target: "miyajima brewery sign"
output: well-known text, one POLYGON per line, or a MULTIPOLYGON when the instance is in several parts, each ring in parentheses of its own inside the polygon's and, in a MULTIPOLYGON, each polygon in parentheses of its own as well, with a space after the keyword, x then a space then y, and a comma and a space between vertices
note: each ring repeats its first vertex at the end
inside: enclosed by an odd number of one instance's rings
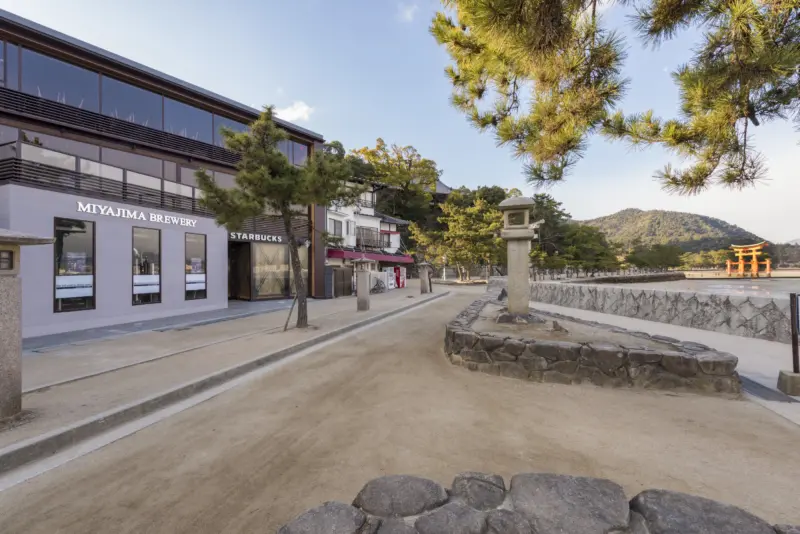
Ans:
POLYGON ((253 233, 233 232, 229 232, 229 241, 253 241, 260 242, 283 243, 283 238, 281 236, 253 233))
POLYGON ((197 223, 196 219, 181 217, 160 213, 148 212, 123 208, 116 208, 106 205, 91 203, 85 203, 77 201, 77 211, 80 213, 86 213, 121 218, 184 226, 189 227, 195 227, 197 223))

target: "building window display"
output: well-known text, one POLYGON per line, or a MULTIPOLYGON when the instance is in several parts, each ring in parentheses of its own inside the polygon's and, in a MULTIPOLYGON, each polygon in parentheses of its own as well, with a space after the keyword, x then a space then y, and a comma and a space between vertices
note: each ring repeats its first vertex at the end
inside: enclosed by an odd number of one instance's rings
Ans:
POLYGON ((95 302, 94 284, 95 278, 94 258, 95 238, 95 227, 93 222, 71 219, 55 218, 54 245, 55 283, 54 312, 62 312, 95 309, 95 302))
POLYGON ((133 269, 133 305, 161 303, 160 278, 161 240, 160 231, 156 229, 133 227, 133 247, 132 251, 133 269))
POLYGON ((206 260, 207 256, 206 239, 206 235, 201 234, 185 233, 185 300, 205 299, 207 296, 207 265, 206 260))
POLYGON ((267 298, 284 297, 289 294, 289 276, 288 247, 284 245, 261 243, 253 243, 253 274, 255 298, 267 298))
POLYGON ((99 74, 28 49, 22 49, 22 91, 29 94, 94 112, 99 112, 99 74))

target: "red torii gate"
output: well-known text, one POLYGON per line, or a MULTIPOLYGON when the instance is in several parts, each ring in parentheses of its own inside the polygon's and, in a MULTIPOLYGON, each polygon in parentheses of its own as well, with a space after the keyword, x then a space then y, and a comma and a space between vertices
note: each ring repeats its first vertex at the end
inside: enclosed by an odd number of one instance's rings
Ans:
POLYGON ((732 245, 731 248, 737 256, 737 261, 726 260, 726 271, 729 277, 733 275, 740 277, 746 276, 745 269, 746 264, 750 265, 749 276, 754 277, 759 277, 759 265, 765 265, 765 270, 764 274, 768 277, 771 276, 771 259, 768 258, 763 261, 758 261, 758 256, 763 254, 762 250, 767 244, 766 240, 752 245, 732 245), (736 273, 732 272, 735 264, 737 268, 736 273), (750 256, 749 260, 745 257, 750 256))

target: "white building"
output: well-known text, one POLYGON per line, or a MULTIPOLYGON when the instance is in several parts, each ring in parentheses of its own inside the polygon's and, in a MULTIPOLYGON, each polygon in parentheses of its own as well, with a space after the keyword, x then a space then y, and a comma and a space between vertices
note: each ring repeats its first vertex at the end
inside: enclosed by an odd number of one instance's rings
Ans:
POLYGON ((375 189, 362 194, 358 204, 353 206, 336 205, 330 206, 327 211, 327 231, 330 237, 339 242, 328 246, 326 264, 337 266, 350 266, 353 259, 364 258, 372 262, 368 264, 369 270, 379 270, 384 267, 413 263, 413 258, 402 251, 399 228, 409 222, 385 215, 376 212, 374 207, 376 198, 375 189))

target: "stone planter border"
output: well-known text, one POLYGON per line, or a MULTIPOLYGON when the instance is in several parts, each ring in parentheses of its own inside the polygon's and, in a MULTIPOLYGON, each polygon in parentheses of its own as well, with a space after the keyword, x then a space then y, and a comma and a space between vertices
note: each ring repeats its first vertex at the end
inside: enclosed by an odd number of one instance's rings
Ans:
POLYGON ((503 285, 493 280, 483 296, 468 306, 446 325, 444 350, 451 363, 489 374, 524 379, 529 381, 565 384, 592 384, 603 387, 676 390, 737 396, 741 393, 741 383, 736 370, 739 358, 730 354, 716 351, 705 345, 634 331, 558 314, 535 312, 545 318, 567 320, 630 335, 636 338, 653 340, 670 346, 670 350, 658 350, 646 349, 633 343, 627 346, 604 342, 588 343, 535 340, 475 332, 472 325, 489 302, 496 301, 502 296, 503 285))

